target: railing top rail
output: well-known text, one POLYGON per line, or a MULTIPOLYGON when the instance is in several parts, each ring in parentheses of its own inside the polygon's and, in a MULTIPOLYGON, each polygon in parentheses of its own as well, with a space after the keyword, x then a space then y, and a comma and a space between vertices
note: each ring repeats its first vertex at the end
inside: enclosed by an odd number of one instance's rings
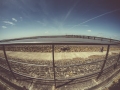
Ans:
POLYGON ((89 43, 79 42, 20 42, 18 43, 0 43, 0 45, 120 45, 120 43, 91 43, 87 42, 89 43))

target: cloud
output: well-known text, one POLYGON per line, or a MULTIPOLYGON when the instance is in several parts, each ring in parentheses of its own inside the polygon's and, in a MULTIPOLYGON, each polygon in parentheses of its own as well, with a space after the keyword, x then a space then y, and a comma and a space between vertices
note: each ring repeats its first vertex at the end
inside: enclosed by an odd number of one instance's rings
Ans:
POLYGON ((8 28, 6 26, 2 26, 3 30, 4 29, 8 28))
POLYGON ((22 19, 22 17, 19 18, 22 19))
POLYGON ((50 32, 46 31, 45 34, 46 32, 46 34, 50 32))
POLYGON ((89 26, 87 25, 81 25, 87 27, 89 26))
POLYGON ((83 22, 79 24, 73 26, 72 28, 79 26, 82 24, 84 24, 93 20, 101 17, 106 15, 120 10, 120 8, 118 9, 117 9, 104 13, 94 17, 83 22))
POLYGON ((65 17, 64 20, 65 21, 69 16, 78 3, 80 1, 76 1, 78 2, 75 2, 71 8, 70 8, 65 17))
POLYGON ((21 22, 23 19, 21 16, 20 18, 21 22))
POLYGON ((13 18, 11 19, 16 22, 17 22, 17 19, 13 18))
POLYGON ((46 23, 40 21, 36 21, 39 23, 43 26, 46 26, 46 23))
POLYGON ((91 32, 91 30, 86 30, 89 32, 91 32))
POLYGON ((8 21, 3 21, 4 23, 12 25, 16 25, 12 22, 8 21))

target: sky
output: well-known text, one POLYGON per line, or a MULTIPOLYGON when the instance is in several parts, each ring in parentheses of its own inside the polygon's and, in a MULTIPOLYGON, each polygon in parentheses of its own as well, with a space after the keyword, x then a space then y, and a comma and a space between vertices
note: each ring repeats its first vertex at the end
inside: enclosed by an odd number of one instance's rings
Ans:
POLYGON ((87 35, 94 36, 111 38, 115 39, 120 40, 120 0, 0 0, 0 40, 7 39, 25 37, 35 36, 52 35, 87 35))

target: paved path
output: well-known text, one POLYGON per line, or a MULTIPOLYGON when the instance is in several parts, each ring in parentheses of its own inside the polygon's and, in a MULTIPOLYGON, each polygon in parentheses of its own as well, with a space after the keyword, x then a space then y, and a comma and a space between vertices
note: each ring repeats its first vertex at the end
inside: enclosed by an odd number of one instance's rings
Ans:
MULTIPOLYGON (((34 52, 18 52, 10 51, 6 51, 7 55, 13 58, 25 59, 30 60, 52 60, 52 53, 48 53, 34 52)), ((55 60, 62 60, 67 59, 82 58, 88 58, 89 56, 96 55, 106 55, 106 51, 102 52, 65 52, 55 53, 55 60)), ((111 55, 113 53, 120 53, 120 49, 119 51, 110 51, 109 54, 111 55)), ((3 54, 3 51, 0 51, 0 55, 3 54)))

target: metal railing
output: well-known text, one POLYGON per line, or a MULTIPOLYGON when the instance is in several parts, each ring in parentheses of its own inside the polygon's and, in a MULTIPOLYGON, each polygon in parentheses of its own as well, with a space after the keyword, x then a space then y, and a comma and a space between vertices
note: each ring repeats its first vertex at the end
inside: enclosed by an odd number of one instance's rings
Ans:
MULTIPOLYGON (((55 87, 58 87, 62 85, 57 86, 57 83, 66 83, 67 80, 67 84, 68 84, 76 80, 76 81, 81 81, 81 82, 93 78, 99 79, 105 70, 106 71, 106 70, 109 71, 109 68, 114 67, 114 70, 116 67, 119 66, 119 60, 120 60, 120 52, 119 55, 116 56, 115 57, 117 57, 116 62, 109 65, 109 66, 106 66, 106 63, 108 61, 109 51, 110 50, 110 47, 111 45, 119 45, 119 43, 111 43, 111 44, 101 44, 101 43, 7 43, 7 44, 2 44, 0 46, 2 46, 3 52, 4 52, 4 57, 5 57, 6 63, 8 67, 5 67, 4 65, 0 65, 0 67, 12 73, 11 73, 14 79, 16 79, 16 80, 34 80, 35 79, 35 80, 39 80, 44 82, 45 81, 45 83, 47 84, 46 82, 48 82, 48 83, 54 83, 55 87), (56 50, 53 49, 55 48, 55 45, 106 45, 107 46, 107 51, 106 51, 105 59, 102 60, 99 60, 94 62, 86 63, 85 64, 73 64, 73 65, 64 65, 64 66, 57 66, 55 65, 55 59, 54 58, 55 56, 54 53, 55 53, 54 51, 56 50), (14 61, 14 60, 8 60, 8 57, 7 56, 5 48, 6 46, 11 46, 11 45, 51 45, 52 46, 52 66, 49 66, 49 65, 36 65, 36 64, 23 63, 24 62, 14 61), (35 67, 47 67, 47 68, 52 68, 52 72, 54 73, 52 74, 53 75, 53 78, 52 79, 36 78, 35 77, 32 77, 29 75, 28 74, 25 74, 20 72, 16 72, 16 71, 12 70, 12 67, 10 64, 12 62, 12 63, 16 63, 16 64, 29 65, 29 66, 35 66, 35 67), (101 63, 101 65, 100 66, 98 66, 99 69, 97 71, 95 70, 94 72, 90 73, 81 76, 79 76, 78 75, 74 77, 65 78, 63 77, 63 78, 58 78, 57 74, 58 75, 58 73, 61 73, 61 71, 59 72, 58 69, 60 69, 60 68, 65 68, 66 69, 66 68, 70 68, 70 67, 79 67, 79 68, 82 68, 80 66, 83 66, 85 65, 88 66, 88 65, 92 65, 93 64, 94 67, 94 64, 96 64, 96 63, 100 64, 101 63), (22 79, 17 76, 27 77, 22 79), (102 62, 102 63, 101 62, 102 62), (106 66, 106 67, 105 66, 106 66)), ((87 37, 89 39, 89 38, 92 38, 91 36, 83 36, 83 38, 87 37)), ((109 39, 110 43, 112 41, 112 39, 109 39)), ((2 61, 2 58, 0 58, 1 61, 2 61)), ((74 36, 74 37, 78 37, 78 36, 74 36)), ((103 40, 104 38, 100 39, 103 40)), ((69 37, 68 35, 67 37, 69 37)), ((95 37, 93 37, 95 39, 95 37)), ((114 58, 114 56, 113 57, 114 58)), ((3 62, 3 63, 5 63, 3 62)), ((68 70, 70 70, 68 69, 68 70)), ((81 36, 82 37, 82 36, 81 36)), ((98 38, 98 37, 97 37, 98 38)), ((73 70, 74 71, 74 70, 73 70)))

